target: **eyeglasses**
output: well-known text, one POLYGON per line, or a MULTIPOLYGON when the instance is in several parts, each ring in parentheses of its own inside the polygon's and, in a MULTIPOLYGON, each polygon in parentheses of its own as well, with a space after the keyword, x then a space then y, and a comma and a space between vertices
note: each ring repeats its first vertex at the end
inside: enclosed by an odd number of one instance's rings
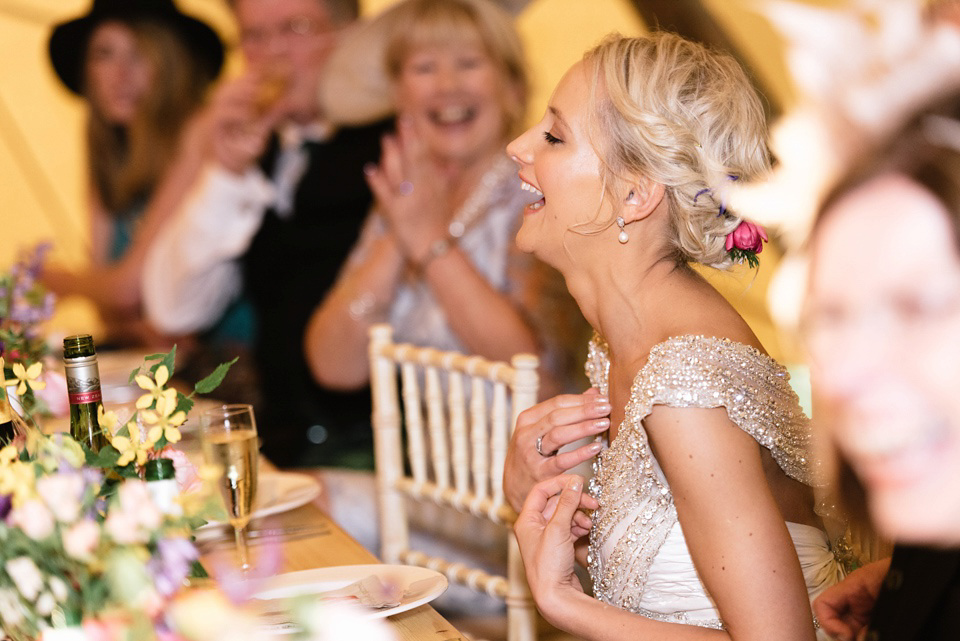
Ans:
POLYGON ((305 16, 298 16, 286 20, 271 27, 260 26, 243 29, 240 36, 242 47, 253 49, 261 49, 269 45, 276 38, 286 43, 292 43, 305 40, 313 36, 329 37, 337 31, 331 28, 324 29, 322 20, 305 16))

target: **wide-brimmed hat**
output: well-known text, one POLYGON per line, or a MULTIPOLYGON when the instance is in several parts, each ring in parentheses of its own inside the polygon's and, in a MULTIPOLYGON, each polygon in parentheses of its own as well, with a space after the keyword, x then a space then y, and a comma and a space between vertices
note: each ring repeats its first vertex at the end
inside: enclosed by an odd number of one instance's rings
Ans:
POLYGON ((49 42, 49 54, 53 67, 60 79, 69 90, 78 94, 82 92, 83 72, 89 39, 96 26, 107 20, 116 20, 127 22, 146 20, 158 22, 168 26, 180 37, 196 62, 211 80, 217 78, 224 61, 224 48, 221 40, 215 31, 204 22, 180 12, 171 0, 94 0, 90 11, 85 15, 62 23, 54 27, 49 42))

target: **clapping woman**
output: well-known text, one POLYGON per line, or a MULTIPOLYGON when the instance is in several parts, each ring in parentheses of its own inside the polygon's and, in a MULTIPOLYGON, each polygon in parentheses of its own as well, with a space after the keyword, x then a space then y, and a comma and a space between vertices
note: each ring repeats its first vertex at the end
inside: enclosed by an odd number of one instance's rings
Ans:
POLYGON ((306 336, 306 351, 316 380, 325 386, 348 389, 365 385, 370 380, 366 352, 369 328, 373 322, 390 321, 399 340, 507 360, 517 352, 539 352, 546 357, 546 379, 557 373, 555 332, 545 329, 545 319, 564 319, 562 312, 545 310, 551 274, 512 246, 523 205, 531 199, 517 180, 514 167, 504 152, 506 142, 517 133, 526 98, 526 78, 520 43, 506 13, 489 0, 405 0, 381 18, 389 21, 385 66, 392 81, 398 115, 396 134, 384 139, 381 164, 368 168, 367 179, 376 196, 376 206, 339 282, 314 313, 306 336))
POLYGON ((732 182, 761 174, 768 166, 763 111, 742 70, 731 60, 672 34, 656 33, 644 38, 609 38, 570 69, 555 90, 543 120, 508 146, 524 182, 541 198, 526 208, 516 243, 558 269, 595 333, 587 366, 594 388, 586 394, 558 396, 521 414, 512 442, 505 483, 512 503, 526 502, 515 526, 532 592, 545 618, 582 639, 659 639, 813 640, 816 634, 809 599, 837 580, 839 571, 813 503, 814 471, 807 448, 811 431, 783 367, 770 358, 743 319, 690 265, 694 263, 723 268, 762 249, 761 233, 725 206, 723 189, 732 182), (588 495, 579 476, 556 474, 600 450, 588 495), (589 565, 595 596, 585 595, 573 571, 575 558, 589 565), (556 448, 592 434, 602 441, 558 455, 556 448))

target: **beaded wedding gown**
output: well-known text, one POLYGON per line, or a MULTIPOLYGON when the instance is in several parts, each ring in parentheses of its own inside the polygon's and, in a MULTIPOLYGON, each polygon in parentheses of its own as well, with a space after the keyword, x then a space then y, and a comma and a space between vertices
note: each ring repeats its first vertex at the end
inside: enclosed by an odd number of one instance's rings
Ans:
MULTIPOLYGON (((725 339, 697 336, 681 336, 664 341, 652 349, 647 363, 635 377, 623 422, 613 442, 598 457, 590 489, 601 505, 593 516, 588 562, 597 599, 653 619, 721 629, 724 624, 698 576, 681 530, 669 485, 650 448, 642 421, 656 405, 704 408, 724 407, 731 421, 766 448, 787 475, 807 485, 813 485, 814 473, 807 453, 810 442, 809 421, 803 413, 784 368, 755 348, 725 339)), ((786 523, 797 550, 811 599, 839 580, 842 574, 823 531, 809 525, 786 523)), ((594 387, 606 396, 609 365, 606 344, 596 335, 590 345, 586 371, 594 387)))

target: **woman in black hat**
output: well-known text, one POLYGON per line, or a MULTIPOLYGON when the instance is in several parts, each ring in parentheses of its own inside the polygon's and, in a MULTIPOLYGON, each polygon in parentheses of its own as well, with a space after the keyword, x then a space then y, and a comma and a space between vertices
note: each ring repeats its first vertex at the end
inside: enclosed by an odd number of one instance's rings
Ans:
POLYGON ((199 168, 201 148, 186 144, 185 127, 204 99, 205 92, 222 67, 225 49, 215 31, 204 23, 180 12, 171 0, 94 0, 89 13, 55 26, 50 37, 49 54, 54 69, 66 88, 84 99, 88 108, 87 131, 92 231, 92 266, 80 273, 47 268, 43 281, 59 295, 81 294, 96 302, 106 323, 110 340, 122 343, 153 342, 154 337, 140 315, 140 273, 144 254, 154 233, 189 186, 199 168))

